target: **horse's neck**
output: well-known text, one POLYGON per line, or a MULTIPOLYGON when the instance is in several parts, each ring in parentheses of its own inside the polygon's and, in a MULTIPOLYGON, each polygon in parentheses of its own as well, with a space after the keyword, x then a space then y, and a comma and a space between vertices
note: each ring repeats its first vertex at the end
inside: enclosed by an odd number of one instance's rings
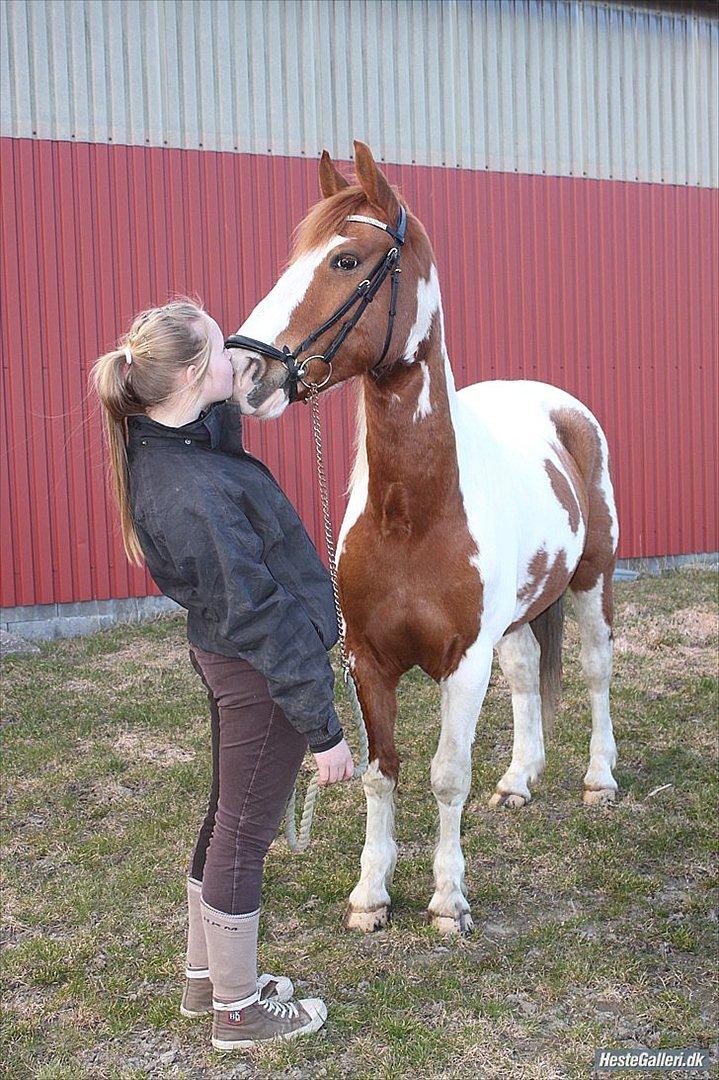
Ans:
POLYGON ((455 385, 444 342, 441 306, 437 290, 437 307, 426 316, 426 333, 418 343, 410 336, 411 362, 399 361, 392 370, 377 383, 369 374, 363 377, 363 400, 358 405, 365 415, 360 417, 360 444, 355 474, 367 469, 369 502, 376 507, 382 505, 390 484, 400 484, 406 490, 411 517, 426 520, 441 512, 457 490, 459 478, 454 416, 457 410, 455 385))

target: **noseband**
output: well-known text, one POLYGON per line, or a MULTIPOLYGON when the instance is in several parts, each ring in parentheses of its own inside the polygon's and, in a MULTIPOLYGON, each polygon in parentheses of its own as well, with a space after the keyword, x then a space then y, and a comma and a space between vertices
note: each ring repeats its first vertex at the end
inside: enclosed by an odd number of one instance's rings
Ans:
POLYGON ((280 349, 267 343, 240 335, 231 335, 225 342, 225 348, 250 350, 285 364, 288 370, 290 387, 289 401, 297 400, 297 382, 301 382, 307 387, 322 388, 329 380, 332 373, 332 361, 351 330, 355 327, 387 277, 391 277, 391 286, 388 324, 382 354, 368 371, 376 378, 380 377, 378 369, 388 352, 392 338, 399 284, 401 247, 404 243, 407 224, 407 212, 401 205, 396 226, 392 227, 376 219, 361 215, 349 215, 346 220, 372 225, 388 233, 396 243, 375 265, 367 277, 361 281, 347 300, 342 303, 324 323, 310 334, 291 352, 287 345, 280 349), (311 348, 317 340, 350 312, 353 312, 344 322, 324 353, 311 355, 298 362, 300 356, 311 348), (321 383, 307 383, 304 378, 307 365, 314 359, 322 360, 328 367, 328 373, 321 383))

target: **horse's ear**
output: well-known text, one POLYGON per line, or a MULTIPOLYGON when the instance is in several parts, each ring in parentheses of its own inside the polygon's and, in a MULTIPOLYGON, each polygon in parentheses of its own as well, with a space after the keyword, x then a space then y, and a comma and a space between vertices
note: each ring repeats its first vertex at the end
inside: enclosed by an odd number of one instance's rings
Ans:
POLYGON ((354 161, 357 178, 369 202, 372 206, 386 215, 389 224, 394 225, 399 213, 400 205, 398 198, 383 173, 377 166, 369 148, 362 142, 354 140, 354 161))
POLYGON ((339 171, 332 160, 326 148, 322 152, 319 164, 319 177, 321 193, 325 199, 335 194, 339 191, 349 186, 349 182, 345 178, 339 171))

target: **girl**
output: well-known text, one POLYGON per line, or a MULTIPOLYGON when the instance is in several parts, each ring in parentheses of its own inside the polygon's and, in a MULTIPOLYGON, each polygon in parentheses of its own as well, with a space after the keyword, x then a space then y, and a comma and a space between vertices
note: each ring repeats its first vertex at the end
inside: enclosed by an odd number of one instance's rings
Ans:
MULTIPOLYGON (((237 1049, 315 1031, 323 1024, 328 1010, 319 998, 292 1000, 290 978, 257 974, 257 944, 263 860, 276 834, 308 744, 316 759, 320 785, 351 778, 354 765, 333 704, 334 675, 327 654, 339 637, 330 579, 293 507, 268 468, 242 448, 240 406, 231 400, 235 371, 220 328, 198 305, 180 300, 139 314, 120 347, 99 358, 91 374, 101 404, 110 457, 110 470, 127 558, 140 565, 143 559, 160 590, 186 608, 190 660, 206 688, 210 706, 212 742, 212 784, 207 813, 194 849, 187 886, 189 918, 186 978, 181 1010, 188 1017, 213 1012, 212 1045, 219 1049, 237 1049)), ((271 395, 254 414, 269 417, 277 404, 271 395)))

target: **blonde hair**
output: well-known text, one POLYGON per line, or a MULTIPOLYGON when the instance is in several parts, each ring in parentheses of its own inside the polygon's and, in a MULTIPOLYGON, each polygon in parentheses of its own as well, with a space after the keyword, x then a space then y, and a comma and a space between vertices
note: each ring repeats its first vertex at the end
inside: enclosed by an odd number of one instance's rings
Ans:
POLYGON ((142 566, 143 555, 130 510, 127 453, 127 418, 169 400, 173 395, 189 393, 191 402, 199 397, 210 359, 211 347, 204 310, 199 303, 182 297, 167 304, 141 312, 134 320, 127 334, 121 338, 118 347, 98 358, 91 371, 90 378, 101 404, 103 421, 109 452, 109 480, 117 503, 124 548, 129 562, 142 566), (196 376, 188 386, 180 382, 181 370, 191 365, 197 366, 196 376))

